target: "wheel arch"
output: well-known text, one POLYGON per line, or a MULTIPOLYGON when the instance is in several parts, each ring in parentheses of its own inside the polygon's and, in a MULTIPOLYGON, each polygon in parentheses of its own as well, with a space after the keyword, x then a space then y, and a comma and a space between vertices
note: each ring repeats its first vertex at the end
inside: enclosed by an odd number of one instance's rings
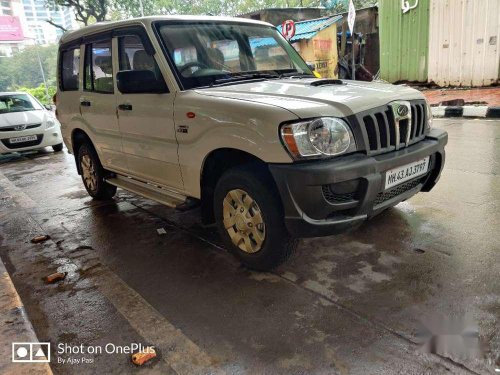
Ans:
POLYGON ((77 169, 79 175, 81 175, 81 168, 78 162, 78 151, 80 147, 83 143, 88 142, 93 145, 93 143, 91 139, 87 133, 83 130, 80 128, 76 128, 72 131, 71 136, 71 144, 73 155, 74 156, 77 169))
POLYGON ((200 186, 202 207, 201 208, 202 220, 204 224, 212 224, 215 220, 213 205, 214 193, 216 184, 224 172, 232 168, 245 165, 251 166, 263 174, 263 178, 268 179, 275 186, 274 180, 269 170, 267 163, 254 155, 242 150, 233 148, 220 148, 212 151, 206 156, 202 164, 200 179, 200 186))

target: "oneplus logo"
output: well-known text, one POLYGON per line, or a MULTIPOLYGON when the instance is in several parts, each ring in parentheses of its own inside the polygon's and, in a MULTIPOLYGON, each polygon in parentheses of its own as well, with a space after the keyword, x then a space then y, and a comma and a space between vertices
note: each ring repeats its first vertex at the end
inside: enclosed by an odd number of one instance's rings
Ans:
POLYGON ((12 362, 31 363, 46 363, 50 362, 50 343, 46 342, 38 343, 18 342, 16 343, 12 343, 12 362))

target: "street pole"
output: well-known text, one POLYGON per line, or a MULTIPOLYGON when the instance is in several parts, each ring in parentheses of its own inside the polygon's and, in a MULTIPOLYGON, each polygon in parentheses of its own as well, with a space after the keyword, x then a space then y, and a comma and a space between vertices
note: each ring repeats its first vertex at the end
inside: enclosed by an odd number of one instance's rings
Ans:
POLYGON ((41 73, 45 88, 46 96, 48 101, 50 102, 51 99, 50 96, 48 89, 48 87, 45 76, 42 63, 41 60, 38 48, 38 45, 35 39, 35 47, 38 60, 41 73))
POLYGON ((38 61, 41 74, 45 89, 47 100, 49 101, 51 100, 45 75, 41 59, 38 48, 38 44, 36 38, 24 37, 24 39, 33 40, 38 61))
POLYGON ((142 0, 139 0, 140 7, 141 17, 144 17, 144 13, 143 2, 142 0))
POLYGON ((355 39, 354 32, 354 26, 351 32, 352 40, 352 80, 355 80, 355 54, 354 43, 355 39))

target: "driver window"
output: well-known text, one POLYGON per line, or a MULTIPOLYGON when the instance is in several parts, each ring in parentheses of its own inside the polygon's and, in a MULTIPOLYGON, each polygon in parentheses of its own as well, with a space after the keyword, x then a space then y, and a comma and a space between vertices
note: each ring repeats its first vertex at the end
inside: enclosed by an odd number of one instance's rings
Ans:
POLYGON ((153 73, 157 81, 163 81, 163 77, 157 64, 153 56, 147 53, 139 36, 135 35, 131 35, 118 38, 119 48, 119 70, 122 71, 127 70, 142 71, 147 70, 153 72, 153 73))

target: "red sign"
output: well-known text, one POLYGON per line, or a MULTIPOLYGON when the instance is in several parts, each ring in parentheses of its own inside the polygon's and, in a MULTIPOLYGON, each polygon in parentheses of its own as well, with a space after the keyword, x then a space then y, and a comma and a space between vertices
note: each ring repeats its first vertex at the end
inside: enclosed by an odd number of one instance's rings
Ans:
POLYGON ((290 40, 295 34, 296 29, 295 28, 295 24, 293 20, 287 20, 282 23, 282 35, 288 40, 290 40))
POLYGON ((0 41, 23 41, 24 37, 20 21, 18 17, 10 16, 0 16, 0 41))

